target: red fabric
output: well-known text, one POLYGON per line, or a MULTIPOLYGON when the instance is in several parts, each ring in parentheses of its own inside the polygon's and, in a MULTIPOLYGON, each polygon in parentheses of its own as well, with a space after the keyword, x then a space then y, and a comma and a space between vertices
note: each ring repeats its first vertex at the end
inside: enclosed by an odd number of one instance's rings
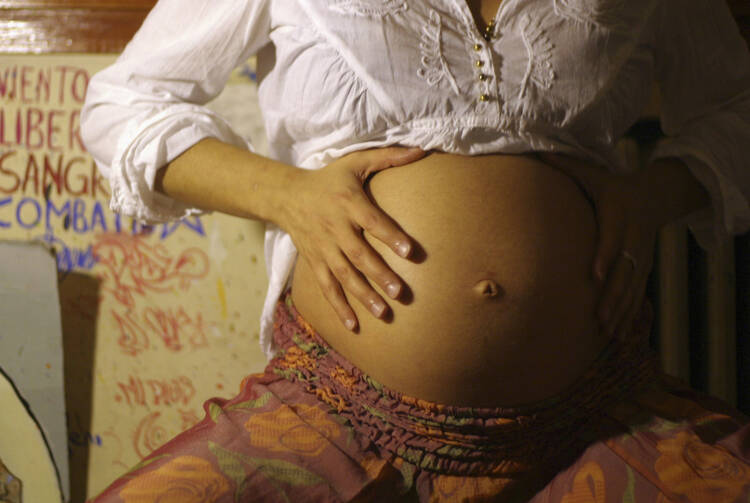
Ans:
POLYGON ((205 403, 206 419, 161 447, 130 472, 113 483, 94 503, 167 503, 395 501, 531 501, 535 503, 630 502, 662 502, 673 501, 723 503, 750 501, 750 427, 746 418, 718 400, 694 392, 655 371, 653 355, 644 349, 652 317, 648 303, 625 342, 613 342, 581 380, 563 395, 523 409, 476 409, 437 404, 405 396, 378 384, 330 348, 297 313, 288 296, 277 305, 275 337, 284 351, 262 373, 245 378, 238 396, 230 400, 212 399, 205 403))

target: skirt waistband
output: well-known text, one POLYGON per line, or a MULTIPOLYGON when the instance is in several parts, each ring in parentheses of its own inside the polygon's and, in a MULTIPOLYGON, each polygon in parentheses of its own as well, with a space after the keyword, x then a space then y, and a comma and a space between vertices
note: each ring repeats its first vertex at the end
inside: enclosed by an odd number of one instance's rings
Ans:
POLYGON ((658 372, 657 358, 647 342, 653 317, 652 305, 646 300, 629 335, 622 341, 613 339, 584 375, 564 393, 546 400, 521 407, 503 408, 477 408, 446 405, 410 397, 382 385, 363 372, 329 346, 297 312, 288 290, 276 304, 274 327, 274 341, 281 350, 268 366, 277 374, 302 385, 349 422, 357 433, 365 436, 377 446, 421 469, 455 475, 521 475, 539 466, 540 460, 562 457, 582 448, 582 431, 594 424, 605 408, 653 382, 658 372))

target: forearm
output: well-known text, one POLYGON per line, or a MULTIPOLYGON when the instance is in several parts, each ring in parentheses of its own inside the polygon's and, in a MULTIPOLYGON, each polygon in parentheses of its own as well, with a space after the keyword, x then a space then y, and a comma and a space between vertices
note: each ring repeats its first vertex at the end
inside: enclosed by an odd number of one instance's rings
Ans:
POLYGON ((654 205, 653 214, 657 221, 659 227, 667 224, 692 213, 710 206, 711 200, 709 193, 705 188, 692 174, 683 162, 675 158, 665 158, 656 161, 638 173, 644 188, 647 192, 647 200, 654 205))
MULTIPOLYGON (((616 183, 635 183, 636 193, 643 197, 645 207, 659 228, 693 212, 710 206, 711 200, 709 193, 693 175, 684 163, 676 158, 663 158, 654 162, 649 166, 638 171, 633 175, 627 175, 616 183)), ((619 176, 604 172, 602 168, 590 163, 574 160, 564 156, 544 154, 538 156, 546 163, 559 169, 578 182, 585 192, 594 199, 607 181, 608 177, 619 176)))
POLYGON ((241 217, 267 221, 278 225, 288 199, 288 188, 293 178, 300 173, 300 169, 253 153, 209 137, 197 143, 158 172, 155 182, 155 189, 160 192, 189 205, 206 210, 217 211, 241 217))

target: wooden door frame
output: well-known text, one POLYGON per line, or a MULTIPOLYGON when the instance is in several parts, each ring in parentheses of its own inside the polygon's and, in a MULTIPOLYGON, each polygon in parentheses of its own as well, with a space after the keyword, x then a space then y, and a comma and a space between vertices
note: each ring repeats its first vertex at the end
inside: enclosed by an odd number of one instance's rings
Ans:
MULTIPOLYGON (((32 54, 37 53, 117 53, 121 52, 157 0, 0 0, 0 53, 32 54)), ((732 10, 743 35, 750 46, 750 0, 726 0, 732 10)))
POLYGON ((76 53, 118 53, 122 51, 155 3, 155 0, 0 0, 0 53, 11 54, 76 53))

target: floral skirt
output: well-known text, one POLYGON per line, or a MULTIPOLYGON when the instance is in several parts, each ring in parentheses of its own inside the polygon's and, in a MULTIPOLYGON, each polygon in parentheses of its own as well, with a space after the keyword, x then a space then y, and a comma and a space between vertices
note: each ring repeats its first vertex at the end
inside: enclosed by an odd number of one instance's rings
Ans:
POLYGON ((404 395, 375 381, 329 347, 295 310, 288 292, 277 305, 274 337, 281 350, 262 373, 245 378, 239 394, 231 400, 212 399, 205 402, 205 420, 160 447, 96 498, 91 503, 336 502, 476 502, 593 503, 700 502, 711 503, 750 502, 750 425, 748 419, 719 400, 697 393, 659 372, 655 356, 646 346, 653 313, 647 301, 629 335, 622 341, 612 341, 583 377, 561 395, 529 406, 513 408, 471 408, 437 404, 404 395))

